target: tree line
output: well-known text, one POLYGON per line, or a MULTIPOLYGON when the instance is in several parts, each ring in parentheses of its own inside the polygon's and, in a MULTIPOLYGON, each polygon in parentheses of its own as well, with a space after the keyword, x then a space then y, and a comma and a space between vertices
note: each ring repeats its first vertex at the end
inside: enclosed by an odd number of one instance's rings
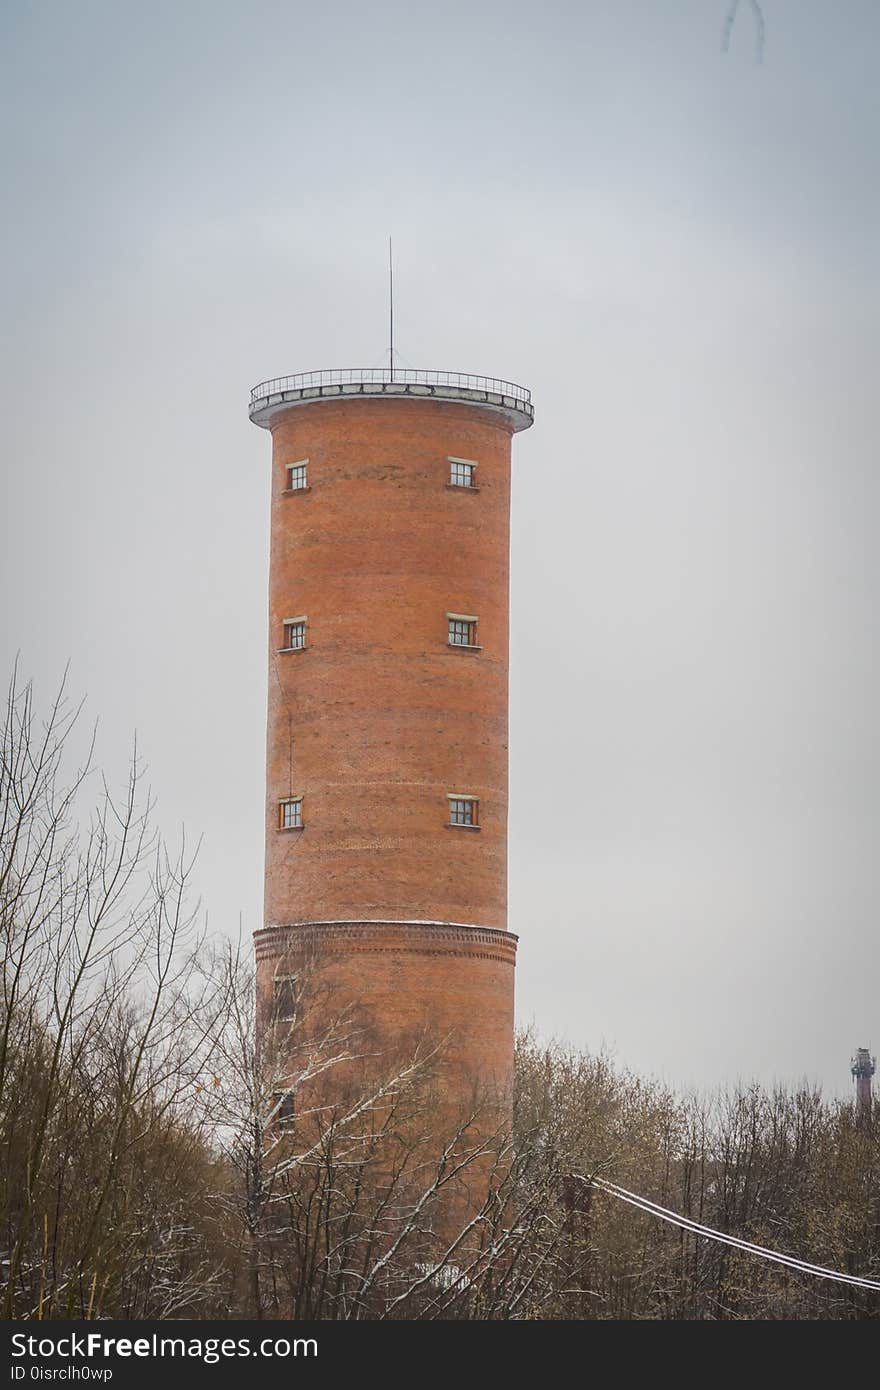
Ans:
POLYGON ((877 1317, 880 1295, 786 1269, 654 1219, 591 1185, 603 1176, 703 1224, 847 1273, 880 1277, 880 1114, 865 1114, 812 1088, 739 1086, 709 1095, 683 1095, 598 1057, 523 1033, 517 1039, 512 1126, 484 1096, 455 1116, 442 1104, 443 1039, 423 1038, 403 1060, 377 1054, 352 1015, 324 1016, 320 1034, 306 1033, 294 1007, 256 1027, 259 1004, 250 949, 208 940, 192 899, 193 856, 184 841, 172 849, 158 836, 137 750, 118 794, 94 767, 94 739, 80 737, 82 713, 61 690, 48 712, 37 712, 31 685, 13 674, 0 735, 0 1296, 6 1318, 589 1319, 800 1319, 877 1317))

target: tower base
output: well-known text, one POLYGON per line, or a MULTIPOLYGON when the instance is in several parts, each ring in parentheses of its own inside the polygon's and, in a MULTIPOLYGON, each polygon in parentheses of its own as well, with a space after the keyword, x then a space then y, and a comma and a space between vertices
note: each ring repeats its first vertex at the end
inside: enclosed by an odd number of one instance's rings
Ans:
POLYGON ((417 1051, 437 1050, 439 1088, 445 1110, 466 1109, 474 1103, 499 1102, 509 1107, 513 1072, 514 978, 517 936, 500 930, 439 922, 347 921, 269 926, 255 932, 259 1013, 265 1021, 272 1017, 278 980, 290 979, 297 997, 297 1025, 310 1035, 334 1018, 338 1038, 347 1032, 360 1050, 389 1066, 407 1062, 417 1051))

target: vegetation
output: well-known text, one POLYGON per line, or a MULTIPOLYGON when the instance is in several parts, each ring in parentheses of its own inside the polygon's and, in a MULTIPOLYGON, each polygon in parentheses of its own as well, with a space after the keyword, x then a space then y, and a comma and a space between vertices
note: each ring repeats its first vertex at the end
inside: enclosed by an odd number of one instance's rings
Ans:
POLYGON ((650 1319, 875 1317, 880 1309, 878 1294, 808 1277, 682 1231, 622 1204, 589 1182, 601 1175, 708 1225, 840 1270, 876 1277, 880 1271, 880 1120, 807 1089, 742 1087, 708 1097, 681 1096, 597 1058, 521 1035, 517 1043, 513 1129, 500 1127, 491 1103, 477 1101, 468 1115, 447 1115, 438 1082, 443 1046, 426 1039, 403 1064, 372 1055, 349 1017, 329 1018, 320 1036, 305 1036, 294 1011, 256 1032, 257 999, 248 953, 207 948, 187 899, 192 865, 184 844, 173 853, 154 834, 137 756, 119 798, 91 769, 90 749, 80 767, 71 765, 77 714, 60 695, 44 723, 36 718, 30 686, 12 679, 0 742, 0 1286, 5 1317, 650 1319))

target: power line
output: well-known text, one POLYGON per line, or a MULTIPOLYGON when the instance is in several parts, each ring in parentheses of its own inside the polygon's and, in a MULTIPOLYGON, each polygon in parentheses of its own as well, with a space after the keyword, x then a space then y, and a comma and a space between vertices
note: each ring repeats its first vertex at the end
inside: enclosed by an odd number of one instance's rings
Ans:
POLYGON ((880 1282, 813 1264, 744 1240, 694 1221, 605 1179, 574 1174, 577 1178, 601 1190, 646 1213, 690 1232, 813 1276, 867 1289, 880 1290, 880 1282))

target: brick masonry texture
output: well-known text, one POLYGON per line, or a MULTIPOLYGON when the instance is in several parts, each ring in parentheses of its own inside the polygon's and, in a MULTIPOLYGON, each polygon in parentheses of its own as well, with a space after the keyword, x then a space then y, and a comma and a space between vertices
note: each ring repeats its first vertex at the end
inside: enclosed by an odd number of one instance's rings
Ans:
MULTIPOLYGON (((445 1043, 444 1086, 452 1110, 466 1106, 474 1091, 482 1097, 509 1094, 511 1085, 516 937, 503 932, 425 924, 350 923, 267 929, 257 933, 255 941, 264 1017, 271 1011, 273 976, 297 973, 306 981, 306 998, 312 972, 318 976, 320 987, 311 991, 329 1018, 356 1004, 352 1026, 364 1030, 387 1060, 410 1057, 421 1040, 445 1043)), ((316 1032, 319 1026, 313 1019, 308 1026, 316 1032)))
POLYGON ((256 936, 263 995, 281 957, 308 951, 339 995, 359 999, 391 1043, 424 1024, 459 1038, 456 1067, 480 1055, 485 1080, 509 1078, 512 1054, 514 937, 506 935, 508 748, 508 579, 511 428, 502 415, 474 405, 430 399, 348 399, 300 404, 273 420, 266 833, 265 931, 256 936), (448 646, 447 612, 479 615, 478 652, 448 646), (450 828, 447 795, 453 791, 479 797, 480 830, 450 828), (477 461, 477 491, 449 488, 449 455, 477 461), (306 650, 282 653, 284 619, 306 615, 306 650), (303 830, 278 830, 278 801, 302 795, 303 830), (286 493, 287 465, 307 459, 309 491, 286 493), (279 937, 277 927, 340 922, 342 926, 314 926, 279 937))

